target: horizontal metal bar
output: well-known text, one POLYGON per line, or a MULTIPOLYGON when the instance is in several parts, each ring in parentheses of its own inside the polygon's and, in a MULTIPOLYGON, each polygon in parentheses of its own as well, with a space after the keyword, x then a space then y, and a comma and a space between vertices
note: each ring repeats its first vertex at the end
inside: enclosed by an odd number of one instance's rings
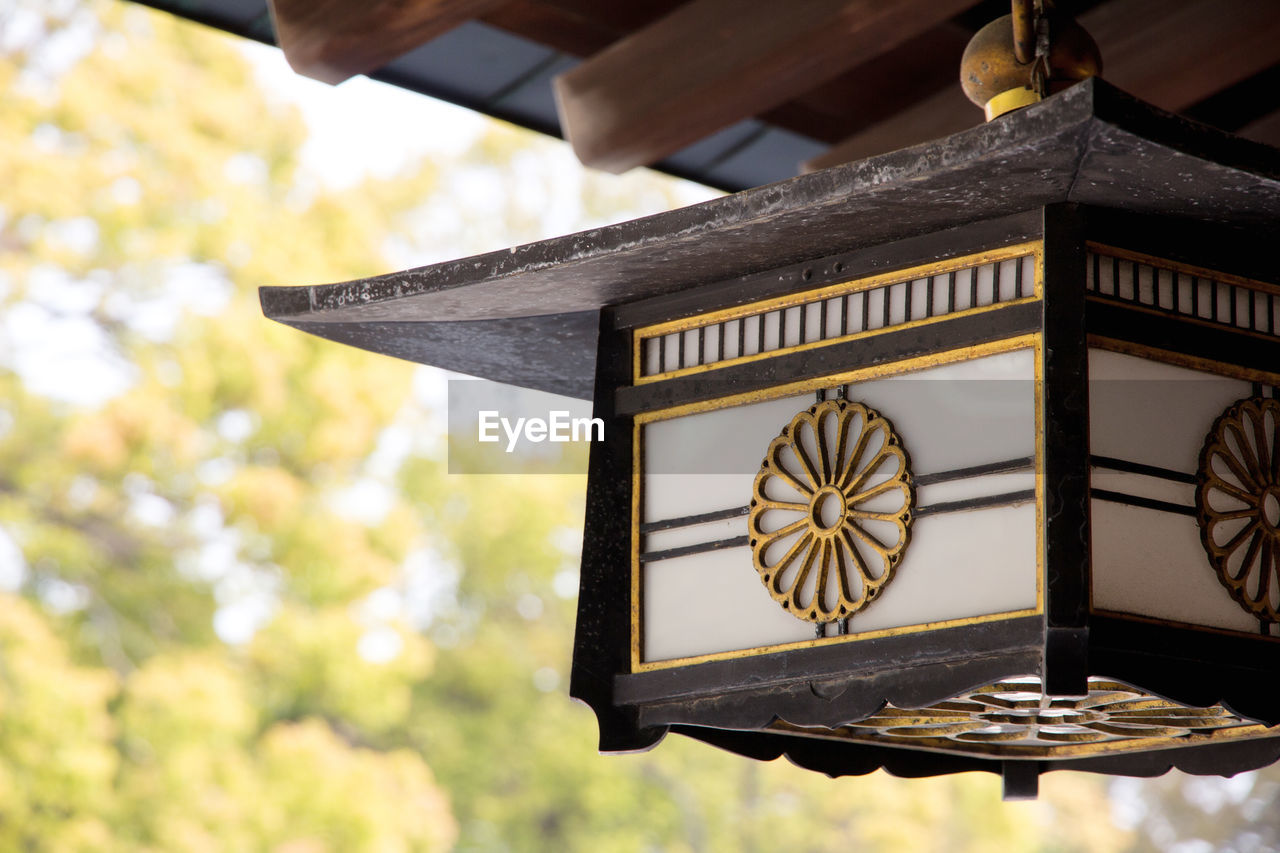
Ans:
POLYGON ((1195 475, 1164 468, 1111 457, 1096 455, 1090 455, 1090 463, 1095 466, 1123 472, 1135 473, 1193 485, 1197 483, 1195 475))
POLYGON ((960 479, 1021 470, 1033 467, 1035 461, 1034 457, 1024 457, 980 465, 923 475, 915 477, 916 486, 927 486, 960 479))
POLYGON ((729 548, 749 545, 749 536, 742 536, 702 543, 643 554, 639 556, 640 563, 646 563, 729 548))
POLYGON ((912 515, 916 518, 942 513, 961 511, 1009 505, 1035 499, 1036 494, 1034 489, 1015 492, 974 498, 962 500, 938 503, 917 508, 912 515))
POLYGON ((750 506, 744 505, 743 506, 687 516, 641 523, 640 532, 644 534, 724 520, 748 515, 750 506))
POLYGON ((1129 495, 1107 490, 1091 489, 1090 493, 1092 497, 1106 501, 1147 508, 1194 517, 1196 513, 1196 508, 1159 500, 1129 495))

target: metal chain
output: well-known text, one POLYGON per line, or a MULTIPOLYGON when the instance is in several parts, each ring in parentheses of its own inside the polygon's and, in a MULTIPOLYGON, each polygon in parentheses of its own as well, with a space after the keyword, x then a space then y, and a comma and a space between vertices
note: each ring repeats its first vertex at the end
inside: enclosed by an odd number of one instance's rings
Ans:
POLYGON ((1041 0, 1036 1, 1034 14, 1036 38, 1035 53, 1031 70, 1031 86, 1041 99, 1048 96, 1048 84, 1050 76, 1050 65, 1049 60, 1051 45, 1051 37, 1049 19, 1045 5, 1041 0))

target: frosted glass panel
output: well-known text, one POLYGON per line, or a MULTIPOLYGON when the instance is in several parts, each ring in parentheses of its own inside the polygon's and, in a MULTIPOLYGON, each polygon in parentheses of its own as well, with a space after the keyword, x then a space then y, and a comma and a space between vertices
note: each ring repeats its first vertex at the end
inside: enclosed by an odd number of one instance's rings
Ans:
POLYGON ((1184 623, 1257 633, 1260 622, 1236 604, 1211 568, 1200 541, 1197 523, 1193 517, 1095 499, 1092 503, 1093 568, 1092 596, 1094 608, 1170 620, 1184 623))
POLYGON ((745 536, 747 532, 747 516, 741 515, 734 518, 726 519, 643 533, 641 547, 642 553, 659 552, 709 542, 745 536))
MULTIPOLYGON (((891 421, 910 457, 910 470, 920 479, 910 545, 897 573, 880 597, 849 620, 851 634, 1028 609, 1036 607, 1037 541, 1034 495, 1035 413, 1034 350, 1025 349, 846 386, 848 399, 874 408, 891 421), (967 470, 995 463, 1009 469, 984 475, 967 470), (960 507, 973 499, 993 505, 960 507)), ((790 616, 764 589, 748 548, 736 541, 747 536, 745 513, 752 498, 754 480, 770 444, 797 414, 816 403, 816 394, 807 393, 642 424, 641 578, 645 661, 742 650, 814 638, 814 624, 790 616), (693 553, 670 554, 671 549, 693 549, 693 553)), ((889 508, 867 504, 866 509, 891 512, 901 503, 889 508)))
POLYGON ((650 563, 642 567, 643 610, 646 615, 642 658, 653 661, 813 639, 814 627, 787 614, 771 598, 752 567, 750 551, 746 547, 709 552, 650 563))
MULTIPOLYGON (((909 551, 880 599, 850 620, 851 634, 1033 608, 1036 604, 1036 539, 1034 503, 931 516, 915 522, 909 551)), ((741 547, 661 560, 642 565, 643 611, 645 615, 643 660, 652 661, 753 648, 814 639, 814 626, 789 615, 769 596, 752 565, 750 549, 741 547)))
POLYGON ((1089 351, 1091 453, 1193 474, 1205 436, 1216 418, 1233 402, 1252 393, 1250 383, 1128 355, 1093 349, 1089 351))
POLYGON ((1031 608, 1036 605, 1037 544, 1035 504, 1029 502, 1015 506, 941 514, 918 519, 913 526, 911 543, 895 577, 877 602, 849 620, 852 633, 1031 608))

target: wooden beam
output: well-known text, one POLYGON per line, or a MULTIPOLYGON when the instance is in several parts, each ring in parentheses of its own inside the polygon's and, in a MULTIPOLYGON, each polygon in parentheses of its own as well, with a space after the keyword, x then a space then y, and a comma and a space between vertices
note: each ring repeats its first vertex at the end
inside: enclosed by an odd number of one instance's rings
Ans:
POLYGON ((803 0, 782 5, 774 0, 692 0, 665 17, 623 39, 554 81, 562 128, 582 163, 615 173, 653 162, 729 125, 771 109, 845 71, 887 51, 972 4, 972 0, 803 0))
POLYGON ((498 5, 499 0, 368 0, 358 3, 347 0, 268 0, 279 43, 291 67, 300 74, 335 85, 352 76, 374 70, 401 55, 498 5))
POLYGON ((949 86, 954 86, 958 64, 972 31, 948 21, 923 33, 760 116, 766 123, 785 128, 828 144, 834 144, 893 115, 905 104, 917 102, 949 86))
POLYGON ((1239 134, 1246 138, 1280 148, 1280 109, 1251 123, 1240 129, 1239 134))
POLYGON ((1103 79, 1153 104, 1169 111, 1180 111, 1280 61, 1280 3, 1246 0, 1112 0, 1081 16, 1080 21, 1096 40, 1103 54, 1103 79))
POLYGON ((967 99, 960 87, 958 69, 955 82, 950 86, 853 135, 801 165, 801 171, 813 171, 857 160, 942 137, 983 123, 983 112, 967 99))
MULTIPOLYGON (((1103 78, 1149 102, 1174 112, 1183 110, 1280 60, 1280 5, 1249 0, 1110 0, 1081 15, 1079 20, 1098 42, 1103 58, 1103 78)), ((896 115, 841 142, 804 165, 805 170, 823 168, 935 139, 982 122, 981 112, 964 99, 944 90, 896 115)))

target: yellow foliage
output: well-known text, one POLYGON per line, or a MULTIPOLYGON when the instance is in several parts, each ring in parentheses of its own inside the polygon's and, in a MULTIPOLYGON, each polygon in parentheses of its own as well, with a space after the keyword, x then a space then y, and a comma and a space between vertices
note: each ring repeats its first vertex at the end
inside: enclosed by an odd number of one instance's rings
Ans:
POLYGON ((278 467, 244 466, 237 470, 230 482, 220 490, 232 514, 251 517, 262 531, 275 531, 286 523, 306 523, 297 517, 298 511, 309 490, 307 485, 289 472, 278 467))

